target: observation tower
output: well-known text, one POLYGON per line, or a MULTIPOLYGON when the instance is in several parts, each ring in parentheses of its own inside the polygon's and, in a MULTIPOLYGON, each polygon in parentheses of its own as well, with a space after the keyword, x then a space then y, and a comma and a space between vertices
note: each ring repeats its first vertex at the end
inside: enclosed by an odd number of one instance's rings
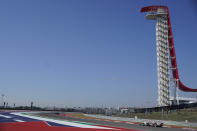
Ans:
POLYGON ((176 59, 174 43, 173 38, 171 25, 169 13, 169 10, 167 6, 149 6, 141 9, 141 12, 150 12, 146 15, 146 19, 151 20, 155 20, 156 22, 156 41, 157 59, 157 63, 158 91, 158 106, 166 106, 170 105, 170 81, 172 81, 174 85, 174 100, 173 104, 179 104, 178 101, 178 94, 177 90, 179 89, 185 92, 197 92, 197 89, 188 88, 180 81, 178 71, 176 59), (172 74, 172 76, 169 75, 172 74))

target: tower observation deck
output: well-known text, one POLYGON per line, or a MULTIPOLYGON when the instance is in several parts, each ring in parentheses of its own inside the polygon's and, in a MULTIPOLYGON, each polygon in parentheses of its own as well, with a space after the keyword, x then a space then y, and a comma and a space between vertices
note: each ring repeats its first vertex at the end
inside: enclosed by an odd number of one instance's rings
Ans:
POLYGON ((170 79, 171 81, 170 74, 170 70, 172 73, 172 79, 175 86, 175 97, 174 97, 176 100, 176 89, 179 89, 185 92, 197 92, 197 89, 194 89, 187 87, 180 81, 178 71, 176 59, 174 43, 173 38, 171 25, 169 13, 169 10, 167 6, 149 6, 141 9, 141 12, 150 12, 146 15, 146 19, 151 20, 155 20, 156 22, 156 38, 157 58, 157 69, 158 75, 157 73, 158 81, 158 106, 166 106, 170 105, 170 79), (171 62, 171 67, 170 65, 171 62))

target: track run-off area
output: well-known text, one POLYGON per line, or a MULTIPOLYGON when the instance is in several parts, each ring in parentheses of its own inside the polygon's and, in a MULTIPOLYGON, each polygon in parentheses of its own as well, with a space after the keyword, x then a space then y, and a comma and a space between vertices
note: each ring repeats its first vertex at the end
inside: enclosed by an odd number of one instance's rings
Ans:
POLYGON ((36 116, 32 115, 34 113, 26 112, 0 112, 0 131, 90 131, 94 130, 101 131, 110 131, 114 130, 127 131, 136 131, 138 130, 126 129, 122 128, 110 127, 109 126, 93 124, 76 122, 65 120, 61 120, 49 118, 41 117, 36 116))
POLYGON ((0 112, 0 131, 91 131, 95 130, 100 131, 111 131, 115 130, 126 131, 155 131, 159 130, 164 131, 182 131, 195 130, 195 129, 180 128, 176 128, 162 127, 164 128, 148 127, 140 126, 136 124, 127 122, 116 121, 112 121, 99 119, 87 119, 81 118, 71 117, 68 115, 59 115, 54 112, 9 112, 5 111, 7 112, 0 112))

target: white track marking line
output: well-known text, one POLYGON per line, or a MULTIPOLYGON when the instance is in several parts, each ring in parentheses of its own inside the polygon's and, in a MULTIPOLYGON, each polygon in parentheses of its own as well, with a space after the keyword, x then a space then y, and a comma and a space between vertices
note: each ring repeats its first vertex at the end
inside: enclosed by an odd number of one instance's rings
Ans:
POLYGON ((168 126, 164 126, 162 127, 168 128, 168 126))
POLYGON ((195 130, 197 129, 187 128, 183 128, 181 129, 188 130, 195 130))
POLYGON ((14 121, 21 122, 26 122, 21 120, 16 119, 14 119, 14 121))
POLYGON ((0 114, 0 117, 9 118, 10 118, 12 117, 0 114))
POLYGON ((88 125, 77 123, 70 122, 68 121, 64 121, 58 120, 47 118, 35 116, 25 115, 27 114, 15 113, 10 113, 18 116, 22 116, 25 117, 39 120, 52 122, 65 125, 74 126, 75 127, 86 128, 101 129, 115 129, 117 128, 112 128, 104 127, 100 126, 88 125))
POLYGON ((45 125, 46 123, 48 126, 52 126, 50 124, 45 121, 45 125))
POLYGON ((128 124, 133 124, 135 123, 129 122, 125 122, 128 124))

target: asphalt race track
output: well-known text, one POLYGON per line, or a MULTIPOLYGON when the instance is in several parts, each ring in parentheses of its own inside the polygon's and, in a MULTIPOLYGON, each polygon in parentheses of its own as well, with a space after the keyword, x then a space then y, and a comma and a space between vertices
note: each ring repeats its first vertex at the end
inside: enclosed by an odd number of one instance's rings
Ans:
POLYGON ((173 128, 161 127, 163 128, 157 127, 147 127, 134 124, 128 123, 130 122, 126 123, 122 123, 117 121, 114 122, 105 120, 85 119, 73 117, 68 116, 70 115, 58 115, 54 113, 46 114, 48 113, 42 113, 44 114, 39 114, 41 115, 53 118, 65 119, 66 120, 73 121, 77 121, 91 123, 99 125, 103 125, 113 127, 123 128, 130 129, 146 131, 183 131, 196 130, 194 129, 185 129, 177 128, 173 128))

